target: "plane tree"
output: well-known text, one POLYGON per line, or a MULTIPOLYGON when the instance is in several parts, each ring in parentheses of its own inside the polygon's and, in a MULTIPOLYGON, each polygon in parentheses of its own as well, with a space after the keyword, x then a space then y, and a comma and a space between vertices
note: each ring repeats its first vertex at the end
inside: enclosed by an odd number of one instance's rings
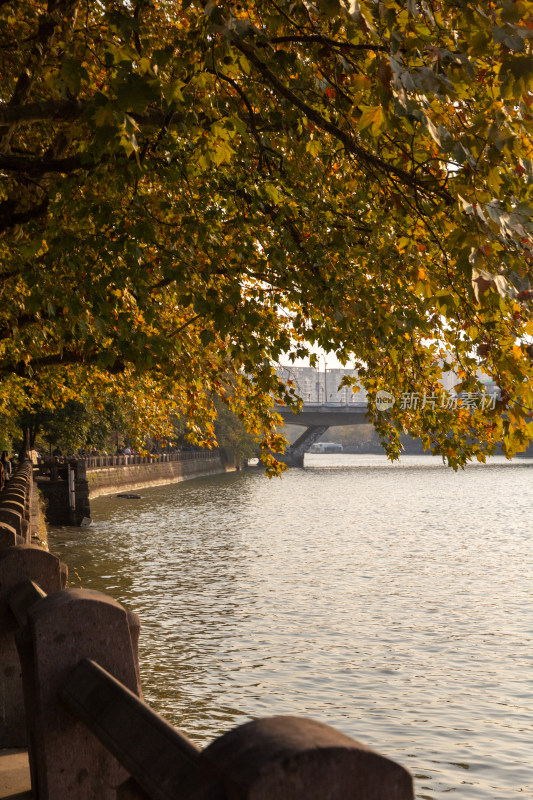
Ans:
POLYGON ((532 127, 531 104, 533 4, 527 0, 491 0, 483 5, 409 0, 216 2, 52 0, 0 3, 0 178, 0 370, 3 408, 20 407, 46 392, 50 402, 66 402, 84 381, 145 386, 137 394, 163 414, 178 404, 198 439, 212 440, 215 395, 221 397, 262 440, 265 450, 279 448, 271 398, 297 404, 293 387, 281 383, 271 366, 285 351, 300 357, 320 347, 359 367, 359 380, 369 393, 370 415, 392 455, 398 452, 400 431, 411 431, 455 466, 493 451, 499 441, 509 455, 525 447, 531 435, 531 355, 532 127), (481 389, 480 369, 502 390, 495 407, 471 402, 481 389), (458 375, 457 402, 441 401, 442 375, 451 369, 458 375), (396 397, 395 406, 383 413, 373 402, 383 388, 396 397))

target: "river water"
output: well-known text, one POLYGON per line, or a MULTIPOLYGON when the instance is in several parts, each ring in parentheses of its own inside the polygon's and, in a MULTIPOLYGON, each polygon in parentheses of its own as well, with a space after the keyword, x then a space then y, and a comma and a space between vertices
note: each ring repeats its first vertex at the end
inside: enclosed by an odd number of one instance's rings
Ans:
POLYGON ((403 457, 401 464, 390 465, 383 456, 306 456, 306 467, 269 481, 259 469, 141 490, 140 501, 103 497, 92 501, 93 527, 55 529, 50 532, 50 549, 68 563, 70 584, 106 591, 141 616, 141 672, 146 701, 201 746, 228 729, 253 717, 284 713, 309 716, 332 725, 408 767, 415 776, 417 798, 503 799, 518 796, 533 799, 532 730, 533 654, 531 496, 533 461, 524 459, 508 464, 502 458, 455 473, 431 457, 403 457))

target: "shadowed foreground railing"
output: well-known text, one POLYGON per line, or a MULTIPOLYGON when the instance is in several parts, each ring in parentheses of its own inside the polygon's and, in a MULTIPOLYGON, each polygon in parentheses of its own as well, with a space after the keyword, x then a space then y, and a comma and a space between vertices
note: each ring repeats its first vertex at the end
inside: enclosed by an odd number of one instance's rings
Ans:
POLYGON ((33 494, 33 468, 30 461, 26 461, 18 469, 12 478, 6 484, 0 495, 0 548, 12 545, 31 542, 31 528, 30 521, 32 512, 33 494))
POLYGON ((0 669, 4 708, 0 735, 3 748, 28 745, 33 795, 38 800, 287 800, 413 800, 412 776, 401 766, 326 725, 310 720, 288 717, 275 717, 253 721, 227 732, 202 751, 149 708, 142 700, 138 664, 139 617, 106 595, 91 590, 65 589, 66 569, 56 556, 26 544, 13 544, 0 550, 0 669))

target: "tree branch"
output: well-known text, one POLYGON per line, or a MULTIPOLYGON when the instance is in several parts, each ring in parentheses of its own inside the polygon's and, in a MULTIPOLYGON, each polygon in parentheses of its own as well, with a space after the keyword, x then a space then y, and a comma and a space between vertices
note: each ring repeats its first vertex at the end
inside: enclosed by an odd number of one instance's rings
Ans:
MULTIPOLYGON (((44 62, 53 43, 57 28, 66 21, 72 25, 76 17, 79 0, 51 0, 48 4, 47 12, 39 16, 38 26, 35 40, 27 58, 24 66, 18 77, 10 101, 10 105, 18 105, 28 97, 35 79, 34 75, 44 62)), ((13 129, 13 124, 0 127, 0 147, 4 147, 9 143, 13 129)))
MULTIPOLYGON (((33 324, 50 319, 50 315, 46 311, 41 311, 37 314, 29 314, 31 313, 22 314, 11 322, 10 326, 6 325, 2 328, 0 328, 0 341, 10 338, 13 334, 13 331, 15 327, 19 330, 26 328, 33 324)), ((4 276, 0 275, 1 280, 4 276)), ((10 273, 13 275, 17 273, 10 273)))
POLYGON ((0 155, 0 169, 11 172, 15 172, 33 175, 41 175, 52 172, 67 173, 71 172, 83 166, 83 162, 81 156, 77 155, 60 159, 54 158, 28 158, 23 156, 13 155, 0 155))
MULTIPOLYGON (((90 101, 68 100, 66 101, 46 101, 15 105, 0 103, 0 125, 13 125, 21 123, 32 123, 44 121, 72 121, 80 118, 84 115, 90 116, 94 104, 90 101)), ((176 112, 172 116, 169 123, 168 114, 158 109, 149 109, 143 114, 127 111, 128 115, 137 123, 149 127, 160 127, 164 124, 176 124, 184 120, 183 115, 176 112)))
POLYGON ((25 211, 21 212, 13 212, 8 214, 0 215, 0 233, 1 233, 8 229, 17 225, 21 225, 32 220, 44 215, 48 209, 49 201, 48 196, 39 204, 31 207, 25 211))
POLYGON ((167 339, 175 337, 179 333, 199 319, 205 315, 198 313, 184 322, 184 323, 172 331, 165 335, 167 339))
POLYGON ((429 186, 424 182, 420 181, 417 177, 371 153, 356 142, 351 136, 336 125, 328 120, 319 112, 299 97, 281 81, 257 55, 254 49, 246 44, 236 33, 232 31, 230 40, 238 50, 244 54, 250 62, 254 64, 263 77, 287 100, 302 111, 310 121, 322 130, 328 133, 343 144, 347 151, 354 155, 362 162, 388 176, 393 176, 404 184, 426 195, 438 196, 451 205, 454 201, 453 196, 439 186, 429 186))
MULTIPOLYGON (((39 367, 64 366, 81 364, 86 365, 97 364, 99 356, 103 353, 93 353, 87 355, 77 350, 70 350, 64 349, 62 352, 35 358, 28 362, 21 360, 17 362, 0 362, 0 374, 5 376, 11 374, 21 377, 30 377, 39 367)), ((124 372, 126 366, 124 358, 120 356, 116 358, 112 364, 104 369, 114 375, 124 372)))
MULTIPOLYGON (((340 42, 320 34, 310 34, 308 35, 292 35, 273 37, 268 40, 268 44, 289 43, 316 43, 345 50, 356 51, 389 52, 389 48, 383 45, 361 44, 354 44, 346 41, 340 42)), ((259 42, 257 46, 262 46, 259 42)))
POLYGON ((4 103, 0 105, 0 125, 11 125, 21 123, 32 123, 42 121, 48 121, 56 119, 61 120, 71 120, 78 119, 88 107, 90 103, 74 100, 66 101, 46 101, 13 105, 4 103))

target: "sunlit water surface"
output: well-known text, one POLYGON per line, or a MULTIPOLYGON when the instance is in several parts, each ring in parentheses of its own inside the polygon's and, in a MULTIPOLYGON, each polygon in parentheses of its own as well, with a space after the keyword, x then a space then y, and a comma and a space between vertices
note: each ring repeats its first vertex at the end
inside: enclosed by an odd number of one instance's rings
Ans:
POLYGON ((271 481, 255 470, 143 490, 139 501, 105 497, 92 501, 93 527, 51 531, 50 548, 69 564, 71 583, 107 592, 141 615, 141 666, 145 700, 199 744, 252 717, 279 714, 299 714, 327 722, 407 766, 414 773, 418 798, 533 798, 532 733, 532 538, 531 534, 533 461, 522 460, 510 465, 499 460, 455 474, 430 457, 406 457, 394 467, 379 456, 307 456, 306 467, 271 481))

